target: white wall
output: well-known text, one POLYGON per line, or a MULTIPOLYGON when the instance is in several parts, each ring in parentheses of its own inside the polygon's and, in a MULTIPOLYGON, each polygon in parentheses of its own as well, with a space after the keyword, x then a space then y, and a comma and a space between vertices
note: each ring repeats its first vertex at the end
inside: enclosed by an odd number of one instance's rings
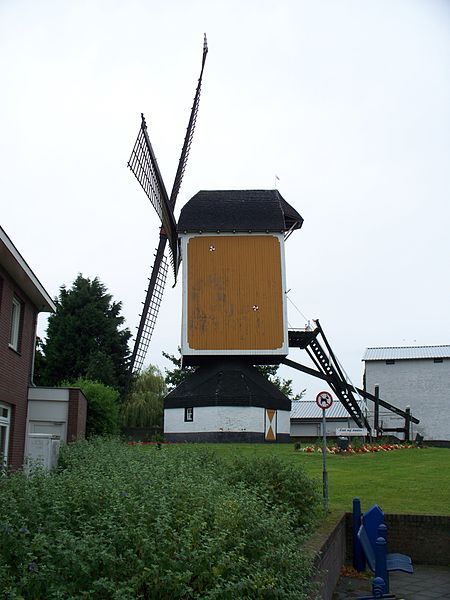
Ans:
POLYGON ((57 388, 35 387, 29 387, 28 390, 28 400, 41 400, 52 401, 69 402, 69 388, 57 388))
MULTIPOLYGON (((219 431, 230 432, 251 432, 264 433, 265 415, 265 409, 260 407, 216 406, 209 406, 205 407, 194 407, 194 420, 190 422, 184 422, 184 408, 178 408, 164 409, 164 433, 173 433, 215 432, 219 431)), ((289 411, 277 410, 277 433, 289 433, 290 428, 289 411)))
POLYGON ((61 441, 67 441, 68 414, 69 400, 69 390, 61 388, 41 388, 37 387, 28 389, 28 407, 25 452, 26 457, 32 454, 32 448, 37 442, 29 434, 52 434, 60 437, 61 441))
POLYGON ((290 411, 278 410, 277 413, 277 434, 285 434, 283 433, 290 434, 290 411))
POLYGON ((320 424, 316 423, 292 423, 290 429, 290 435, 293 437, 318 437, 320 434, 320 424))
MULTIPOLYGON (((293 437, 299 436, 300 437, 322 437, 322 421, 316 423, 306 422, 293 422, 290 427, 290 435, 293 437)), ((341 428, 356 427, 355 422, 351 419, 347 419, 337 420, 339 421, 326 421, 326 434, 330 436, 336 436, 336 429, 341 428)))
MULTIPOLYGON (((450 359, 444 359, 442 363, 434 363, 433 359, 418 359, 414 360, 396 360, 394 364, 388 365, 383 361, 366 361, 366 390, 373 394, 375 386, 379 384, 379 392, 380 398, 403 410, 409 405, 412 415, 420 419, 420 425, 412 424, 412 438, 417 433, 424 435, 425 439, 434 440, 450 440, 450 359)), ((404 427, 404 419, 380 407, 380 424, 382 419, 384 427, 404 427)), ((373 424, 373 402, 368 402, 371 410, 373 424)))

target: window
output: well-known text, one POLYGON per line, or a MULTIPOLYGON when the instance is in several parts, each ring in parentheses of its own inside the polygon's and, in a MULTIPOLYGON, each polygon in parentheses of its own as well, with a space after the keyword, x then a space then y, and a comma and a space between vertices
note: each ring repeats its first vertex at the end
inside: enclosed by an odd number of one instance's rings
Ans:
POLYGON ((387 360, 386 361, 386 365, 391 365, 395 364, 395 360, 391 359, 387 360))
POLYGON ((0 403, 0 468, 7 465, 10 426, 11 414, 11 410, 9 406, 0 403))
POLYGON ((187 422, 192 422, 193 420, 193 407, 186 407, 184 413, 184 421, 187 422))
POLYGON ((443 363, 443 358, 434 358, 434 363, 443 363))
POLYGON ((11 323, 10 334, 9 346, 13 349, 18 352, 19 351, 20 341, 22 309, 22 304, 18 298, 14 297, 12 303, 11 323))

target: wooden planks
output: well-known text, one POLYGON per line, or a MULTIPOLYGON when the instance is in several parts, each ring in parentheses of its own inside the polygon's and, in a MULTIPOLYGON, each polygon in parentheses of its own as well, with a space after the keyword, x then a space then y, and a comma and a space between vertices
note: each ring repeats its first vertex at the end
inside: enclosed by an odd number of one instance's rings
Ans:
POLYGON ((280 240, 272 235, 224 235, 214 236, 198 236, 190 239, 187 248, 187 335, 189 347, 196 350, 274 350, 282 347, 284 340, 282 274, 280 240))

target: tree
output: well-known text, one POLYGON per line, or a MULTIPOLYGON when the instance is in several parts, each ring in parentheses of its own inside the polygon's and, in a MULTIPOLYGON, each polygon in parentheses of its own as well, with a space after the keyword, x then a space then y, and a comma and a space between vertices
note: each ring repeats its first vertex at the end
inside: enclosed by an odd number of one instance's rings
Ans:
MULTIPOLYGON (((288 380, 282 379, 276 375, 280 365, 259 365, 255 368, 291 400, 300 400, 306 392, 305 388, 298 394, 294 395, 292 387, 292 380, 288 380)), ((165 380, 169 390, 170 391, 176 387, 186 379, 189 374, 195 372, 196 367, 191 367, 181 368, 182 361, 181 356, 181 348, 178 346, 178 352, 180 356, 176 357, 165 352, 162 353, 164 357, 170 361, 176 367, 171 370, 165 368, 166 376, 165 380)))
POLYGON ((169 392, 182 383, 191 373, 195 372, 196 368, 191 366, 181 369, 182 362, 181 353, 181 348, 179 347, 177 348, 179 356, 171 355, 163 351, 162 353, 164 357, 170 361, 175 367, 174 369, 170 370, 166 368, 165 370, 166 374, 165 379, 169 392))
POLYGON ((131 385, 130 391, 122 411, 122 419, 123 425, 130 427, 145 427, 162 428, 163 422, 163 399, 167 392, 167 387, 163 376, 160 371, 156 366, 151 365, 135 378, 131 385))
POLYGON ((263 375, 273 384, 284 394, 289 398, 294 401, 299 400, 303 397, 306 392, 306 389, 304 389, 298 394, 294 394, 292 386, 292 379, 283 379, 276 375, 280 365, 259 365, 255 368, 263 375))
POLYGON ((119 392, 111 387, 99 382, 83 378, 76 379, 78 380, 62 383, 66 387, 77 387, 81 389, 87 400, 86 438, 95 435, 106 435, 117 434, 119 431, 119 392))
POLYGON ((100 382, 116 389, 122 394, 126 386, 129 349, 127 344, 131 333, 126 329, 122 329, 124 318, 120 315, 121 303, 112 301, 112 297, 97 277, 91 280, 79 274, 71 288, 61 287, 59 297, 55 299, 56 312, 49 317, 46 342, 41 346, 43 354, 37 363, 36 382, 42 385, 58 385, 64 380, 72 381, 81 377, 100 382))

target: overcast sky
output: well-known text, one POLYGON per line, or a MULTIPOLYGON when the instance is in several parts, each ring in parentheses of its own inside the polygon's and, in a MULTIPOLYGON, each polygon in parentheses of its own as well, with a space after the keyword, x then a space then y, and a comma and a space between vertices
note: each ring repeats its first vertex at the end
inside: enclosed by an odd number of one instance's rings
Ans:
MULTIPOLYGON (((450 344, 449 280, 450 220, 450 3, 446 0, 189 0, 106 0, 0 0, 0 223, 53 298, 63 283, 70 285, 80 271, 86 278, 98 276, 117 300, 121 300, 127 325, 134 335, 158 238, 157 215, 126 165, 139 128, 141 111, 146 114, 150 136, 167 188, 172 186, 200 67, 204 31, 208 36, 209 47, 197 128, 176 211, 200 189, 272 189, 277 175, 279 192, 305 217, 303 228, 291 236, 286 246, 289 298, 308 319, 319 318, 338 357, 355 384, 362 384, 362 355, 367 346, 450 344)), ((181 284, 172 289, 170 279, 147 361, 165 367, 161 351, 176 352, 181 330, 181 284)), ((296 392, 306 387, 311 400, 323 384, 283 367, 282 374, 293 378, 296 392)), ((306 319, 289 304, 289 325, 302 327, 306 319)), ((289 358, 308 363, 301 350, 292 350, 289 358)), ((40 332, 45 331, 45 318, 41 315, 40 332)))

